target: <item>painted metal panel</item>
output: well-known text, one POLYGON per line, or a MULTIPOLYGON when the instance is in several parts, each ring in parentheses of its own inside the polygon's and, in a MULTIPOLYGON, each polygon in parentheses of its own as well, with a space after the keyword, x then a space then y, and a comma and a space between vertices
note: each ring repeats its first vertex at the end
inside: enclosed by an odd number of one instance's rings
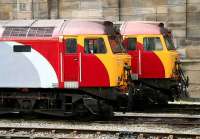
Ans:
POLYGON ((52 66, 46 58, 37 51, 36 50, 31 48, 31 52, 14 52, 12 48, 16 45, 25 45, 20 43, 14 42, 0 42, 0 59, 5 59, 0 61, 0 87, 18 88, 53 88, 57 86, 58 88, 58 80, 55 69, 52 66))
POLYGON ((5 24, 4 27, 30 27, 35 20, 11 20, 5 24))
POLYGON ((160 28, 157 25, 149 23, 150 24, 138 22, 132 21, 127 21, 129 22, 124 22, 121 27, 121 34, 124 35, 129 35, 144 34, 161 34, 160 32, 160 28))

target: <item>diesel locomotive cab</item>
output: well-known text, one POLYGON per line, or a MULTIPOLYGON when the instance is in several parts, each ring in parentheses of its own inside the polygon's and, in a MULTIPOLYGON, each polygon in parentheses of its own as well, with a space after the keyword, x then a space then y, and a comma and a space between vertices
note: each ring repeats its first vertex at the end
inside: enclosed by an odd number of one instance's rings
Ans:
POLYGON ((145 104, 148 103, 154 104, 156 103, 161 104, 159 103, 165 104, 169 101, 173 101, 178 98, 185 95, 187 88, 188 84, 188 80, 183 73, 180 67, 179 60, 179 55, 174 46, 172 35, 162 24, 152 22, 140 22, 130 21, 124 22, 121 26, 120 30, 123 37, 123 43, 127 51, 132 57, 132 61, 131 63, 132 67, 132 71, 131 75, 132 79, 135 84, 138 91, 137 93, 134 93, 136 104, 138 100, 143 100, 137 103, 145 104))
POLYGON ((176 98, 178 99, 186 97, 188 97, 188 93, 187 89, 189 85, 189 80, 188 76, 185 75, 181 67, 180 57, 178 52, 176 50, 173 40, 172 32, 170 31, 169 30, 167 34, 162 33, 165 41, 166 46, 169 52, 169 56, 172 61, 171 63, 173 63, 172 66, 172 76, 171 74, 172 79, 176 81, 176 86, 175 84, 172 88, 173 91, 177 92, 176 98))
POLYGON ((166 49, 167 47, 168 53, 170 55, 166 56, 169 58, 171 64, 168 66, 171 66, 168 71, 170 71, 169 76, 170 74, 169 78, 170 78, 176 82, 174 85, 171 85, 171 90, 172 90, 177 93, 174 95, 175 99, 179 99, 184 97, 188 97, 188 94, 187 89, 189 85, 189 80, 188 76, 185 75, 181 67, 180 57, 178 52, 176 50, 173 40, 173 35, 171 31, 164 27, 163 23, 160 23, 159 25, 161 34, 165 41, 166 49))
MULTIPOLYGON (((84 89, 86 87, 89 92, 91 88, 88 88, 89 85, 92 89, 102 87, 108 88, 109 87, 114 88, 128 85, 127 84, 127 73, 124 67, 128 65, 130 66, 131 61, 131 57, 125 52, 120 42, 118 42, 114 36, 103 34, 97 34, 91 35, 83 34, 78 36, 64 35, 64 44, 65 50, 64 59, 66 67, 64 72, 67 72, 65 78, 67 82, 71 80, 75 80, 71 77, 74 72, 73 68, 71 72, 67 67, 70 57, 72 57, 75 59, 75 65, 77 62, 78 73, 76 78, 78 84, 80 88, 84 89), (99 69, 103 69, 102 71, 99 69)), ((74 59, 72 58, 72 63, 74 59)))
POLYGON ((130 73, 129 73, 131 69, 131 58, 127 53, 122 44, 122 39, 120 35, 116 35, 118 36, 108 36, 109 41, 112 52, 114 56, 114 58, 116 61, 118 69, 116 67, 116 71, 115 71, 118 75, 117 82, 118 80, 118 85, 122 87, 123 91, 126 91, 127 87, 127 84, 130 73), (126 87, 126 89, 124 88, 123 90, 123 87, 126 87))

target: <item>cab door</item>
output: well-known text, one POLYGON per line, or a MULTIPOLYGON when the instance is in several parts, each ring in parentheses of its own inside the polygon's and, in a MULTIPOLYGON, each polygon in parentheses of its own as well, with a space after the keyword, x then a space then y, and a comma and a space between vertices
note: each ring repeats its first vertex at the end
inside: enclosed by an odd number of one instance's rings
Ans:
POLYGON ((140 78, 164 78, 165 76, 165 67, 164 67, 162 59, 164 59, 165 55, 165 48, 163 43, 164 43, 159 35, 144 35, 143 40, 143 50, 141 53, 141 74, 140 78))
POLYGON ((138 41, 137 36, 130 36, 126 37, 123 41, 123 45, 127 51, 130 56, 131 54, 131 58, 132 74, 132 78, 136 80, 137 80, 140 72, 141 71, 139 65, 139 61, 140 63, 139 58, 140 58, 139 55, 139 51, 137 50, 140 50, 140 46, 139 48, 140 45, 138 41))
POLYGON ((67 88, 78 88, 79 86, 79 81, 80 65, 79 67, 80 61, 80 54, 77 50, 78 45, 77 41, 77 37, 65 37, 64 40, 64 56, 63 60, 64 66, 63 65, 64 81, 64 87, 67 88))
POLYGON ((110 86, 110 82, 108 73, 107 69, 105 65, 107 63, 109 63, 109 54, 107 54, 107 49, 105 41, 105 37, 98 35, 87 35, 82 38, 82 46, 84 46, 84 49, 82 55, 82 75, 81 73, 82 77, 81 87, 106 87, 110 86))

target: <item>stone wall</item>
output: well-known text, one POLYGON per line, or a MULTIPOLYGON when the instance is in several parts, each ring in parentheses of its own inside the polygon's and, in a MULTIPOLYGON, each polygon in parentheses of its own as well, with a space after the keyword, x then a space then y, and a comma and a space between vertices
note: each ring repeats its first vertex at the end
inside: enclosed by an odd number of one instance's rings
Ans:
POLYGON ((11 19, 31 19, 32 17, 32 5, 31 0, 1 0, 0 3, 0 19, 4 20, 11 19))
POLYGON ((33 1, 32 5, 33 3, 32 8, 32 18, 37 19, 47 19, 48 17, 48 5, 47 0, 33 0, 32 3, 33 1))
POLYGON ((183 71, 184 69, 185 73, 189 78, 189 85, 190 83, 188 90, 190 97, 195 98, 200 98, 200 91, 199 93, 200 87, 200 73, 199 75, 200 71, 200 60, 183 60, 182 63, 183 71))
POLYGON ((166 23, 169 28, 173 30, 174 35, 176 44, 179 48, 189 46, 199 46, 200 44, 199 37, 200 39, 200 26, 198 25, 200 21, 200 1, 198 0, 141 0, 0 0, 0 19, 4 20, 7 19, 33 19, 57 18, 70 19, 74 18, 105 19, 114 21, 121 20, 142 20, 161 21, 166 23))
POLYGON ((101 0, 87 0, 83 1, 65 0, 61 0, 59 5, 60 11, 60 18, 103 18, 103 13, 102 4, 101 0))
POLYGON ((118 9, 118 4, 116 1, 118 0, 60 0, 59 7, 59 17, 62 18, 77 18, 96 19, 101 19, 114 20, 112 21, 118 20, 118 14, 119 10, 118 9))

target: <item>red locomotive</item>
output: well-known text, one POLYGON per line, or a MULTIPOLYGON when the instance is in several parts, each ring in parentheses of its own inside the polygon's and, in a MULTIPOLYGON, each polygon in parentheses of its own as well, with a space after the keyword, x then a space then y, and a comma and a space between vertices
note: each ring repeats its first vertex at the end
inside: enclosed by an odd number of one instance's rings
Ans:
POLYGON ((180 66, 180 60, 179 55, 175 48, 172 38, 172 34, 169 30, 165 28, 163 23, 153 22, 148 22, 126 21, 121 26, 121 33, 123 36, 123 43, 127 51, 132 57, 132 71, 131 75, 135 85, 135 90, 137 87, 137 93, 134 91, 133 95, 135 99, 133 101, 134 103, 149 104, 156 104, 154 103, 162 104, 166 104, 169 100, 173 101, 183 96, 187 96, 188 79, 183 73, 180 66), (143 100, 139 103, 138 100, 143 100))
POLYGON ((179 59, 178 54, 175 50, 171 36, 165 32, 159 27, 150 23, 126 22, 121 26, 121 33, 123 36, 123 44, 128 53, 123 49, 121 37, 115 30, 112 23, 108 21, 59 20, 13 20, 3 22, 0 26, 0 95, 0 111, 5 113, 14 111, 21 112, 34 112, 46 114, 66 116, 70 115, 91 113, 95 115, 99 115, 109 117, 113 115, 113 109, 117 110, 121 107, 126 107, 131 109, 136 105, 141 103, 143 105, 151 103, 167 103, 168 100, 173 100, 186 93, 187 81, 178 63, 179 59))
POLYGON ((121 90, 127 87, 127 78, 131 61, 131 57, 125 53, 121 46, 119 41, 115 37, 111 22, 105 21, 89 21, 67 20, 14 20, 5 22, 1 25, 0 32, 0 90, 1 98, 0 106, 5 112, 16 111, 32 111, 40 113, 64 115, 70 115, 90 112, 94 114, 99 114, 112 115, 112 106, 116 105, 116 101, 118 101, 119 96, 125 94, 121 90), (91 104, 95 104, 95 106, 91 106, 91 104))

